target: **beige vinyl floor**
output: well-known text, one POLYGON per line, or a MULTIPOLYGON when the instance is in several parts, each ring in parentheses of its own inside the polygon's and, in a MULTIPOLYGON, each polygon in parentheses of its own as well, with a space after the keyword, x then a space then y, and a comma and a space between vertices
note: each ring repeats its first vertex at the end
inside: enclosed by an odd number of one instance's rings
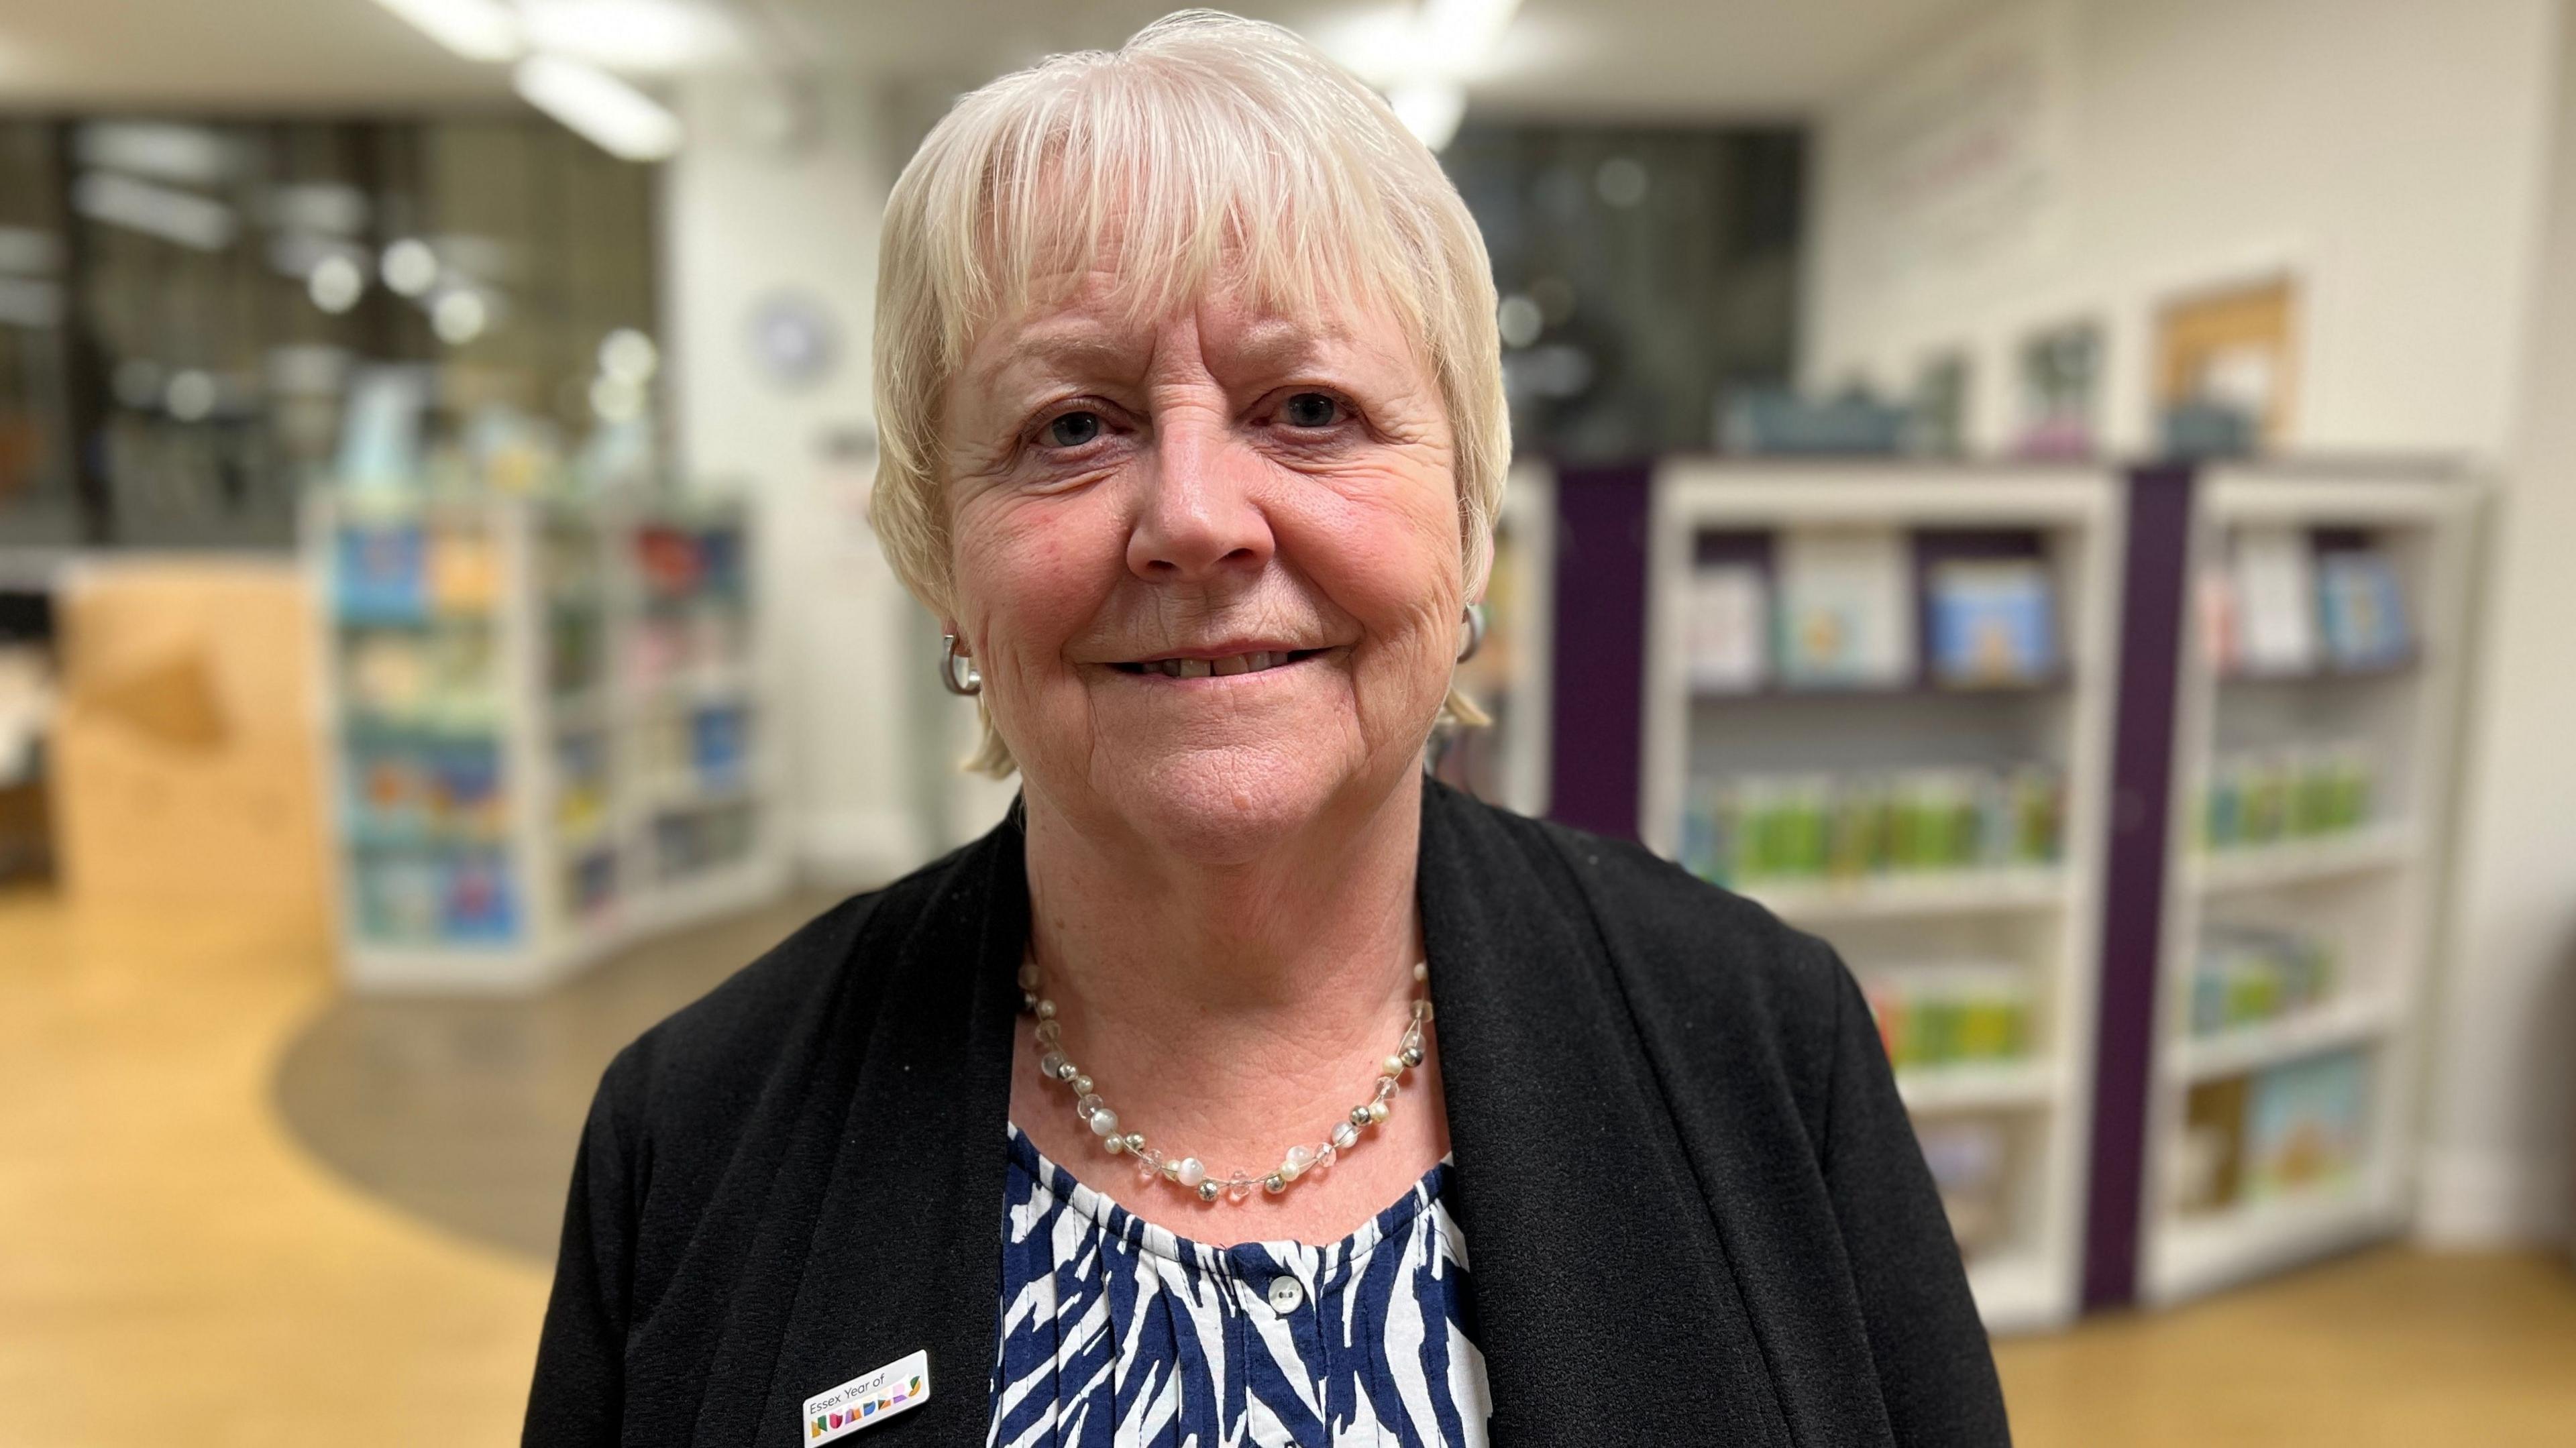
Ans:
MULTIPOLYGON (((351 1001, 335 989, 319 930, 178 909, 84 917, 39 893, 0 894, 0 1444, 8 1448, 113 1448, 117 1445, 496 1444, 514 1440, 546 1285, 549 1246, 582 1104, 605 1058, 636 1031, 754 954, 822 903, 805 899, 645 948, 547 996, 516 1002, 351 1001)), ((2494 1445, 2576 1445, 2576 1275, 2550 1256, 2442 1256, 2386 1247, 2172 1312, 2103 1317, 2065 1335, 2005 1342, 1998 1351, 2024 1445, 2494 1445)))

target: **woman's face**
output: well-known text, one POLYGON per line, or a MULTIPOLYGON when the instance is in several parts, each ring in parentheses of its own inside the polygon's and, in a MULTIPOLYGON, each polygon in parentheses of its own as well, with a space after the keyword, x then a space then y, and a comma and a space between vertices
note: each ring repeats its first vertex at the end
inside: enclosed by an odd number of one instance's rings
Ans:
POLYGON ((1215 863, 1247 859, 1329 811, 1366 811, 1407 777, 1445 693, 1459 640, 1463 587, 1453 440, 1436 385, 1397 324, 1370 311, 1301 320, 1263 313, 1224 293, 1159 322, 1124 322, 1102 277, 1064 301, 987 329, 950 385, 941 428, 955 551, 956 627, 984 678, 984 698, 1032 793, 1080 822, 1215 863))

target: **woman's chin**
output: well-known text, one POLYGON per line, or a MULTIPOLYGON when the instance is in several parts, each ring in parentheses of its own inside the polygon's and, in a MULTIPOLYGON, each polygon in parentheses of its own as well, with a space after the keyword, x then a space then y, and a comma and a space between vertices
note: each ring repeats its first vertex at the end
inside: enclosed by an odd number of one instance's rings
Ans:
POLYGON ((1337 767, 1324 749, 1301 753, 1267 742, 1255 745, 1200 747, 1157 755, 1142 754, 1097 758, 1092 789, 1136 831, 1177 856, 1212 865, 1250 862, 1311 826, 1352 783, 1351 771, 1337 767))

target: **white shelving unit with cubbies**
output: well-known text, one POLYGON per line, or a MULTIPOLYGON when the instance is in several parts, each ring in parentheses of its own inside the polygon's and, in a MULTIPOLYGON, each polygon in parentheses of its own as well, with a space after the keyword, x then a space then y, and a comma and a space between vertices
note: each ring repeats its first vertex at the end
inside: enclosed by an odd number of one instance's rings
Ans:
POLYGON ((1478 655, 1460 666, 1456 682, 1493 719, 1490 729, 1448 729, 1432 741, 1432 765, 1439 777, 1488 801, 1534 817, 1547 812, 1552 705, 1553 601, 1557 515, 1554 471, 1542 464, 1524 463, 1512 469, 1495 529, 1495 558, 1485 598, 1487 637, 1478 655))
POLYGON ((1640 826, 1648 844, 1831 941, 1869 991, 1990 1330, 2027 1330, 2069 1321, 2079 1307, 2107 787, 2121 588, 2123 490, 2107 469, 1754 464, 1669 462, 1654 480, 1640 826))
POLYGON ((334 800, 342 956, 350 983, 365 990, 483 991, 535 989, 634 939, 763 900, 785 887, 769 704, 752 663, 756 601, 747 567, 748 519, 740 507, 679 505, 618 497, 572 503, 511 495, 432 497, 324 490, 306 505, 306 550, 320 615, 327 798, 334 800))
POLYGON ((2447 478, 2230 468, 2206 472, 2196 485, 2189 564, 2193 605, 2181 645, 2162 959, 2149 1106, 2139 1288, 2150 1302, 2184 1299, 2399 1229, 2410 1210, 2414 1120, 2463 642, 2468 535, 2477 491, 2447 478))

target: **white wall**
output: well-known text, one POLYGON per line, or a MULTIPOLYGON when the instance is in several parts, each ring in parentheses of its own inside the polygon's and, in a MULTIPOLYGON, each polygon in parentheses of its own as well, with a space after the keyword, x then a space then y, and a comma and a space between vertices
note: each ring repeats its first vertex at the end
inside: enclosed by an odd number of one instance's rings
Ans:
POLYGON ((2454 990, 2440 1058, 2445 1065, 2435 1102, 2425 1227, 2437 1240, 2479 1243, 2555 1232, 2564 1241, 2576 1198, 2576 844, 2576 759, 2566 743, 2576 716, 2576 652, 2568 644, 2567 621, 2576 613, 2576 359, 2576 69, 2576 24, 2563 27, 2545 223, 2527 308, 2531 328, 2504 488, 2489 520, 2480 675, 2463 733, 2468 757, 2455 902, 2454 990))
POLYGON ((2011 351, 2026 330, 2092 314, 2106 322, 2110 356, 2104 425, 2114 447, 2135 450, 2150 439, 2145 372, 2153 308, 2174 293, 2291 268, 2300 274, 2307 369, 2298 386, 2298 444, 2317 451, 2454 450, 2493 460, 2502 453, 2512 415, 2556 0, 2039 0, 2004 6, 1830 114, 1820 135, 1802 371, 1819 385, 1867 375, 1885 392, 1907 390, 1924 356, 1965 343, 1974 350, 1976 438, 1993 446, 2009 437, 2011 351), (1949 82, 2030 52, 2044 57, 2034 81, 2046 94, 2015 112, 1959 119, 1949 82), (1945 116, 1979 150, 1912 159, 1901 149, 1927 116, 1945 116))
POLYGON ((2477 684, 2466 707, 2460 843, 2425 1167, 2424 1231, 2445 1243, 2532 1239, 2564 1228, 2576 1127, 2569 1101, 2576 1039, 2576 753, 2563 744, 2576 693, 2563 621, 2576 612, 2576 340, 2576 111, 2562 91, 2559 56, 2575 39, 2557 0, 2031 0, 1998 7, 1828 114, 1818 140, 1803 372, 1817 387, 1865 376, 1884 392, 1906 391, 1925 357, 1964 344, 1974 359, 1972 437, 1992 448, 2012 435, 2011 355, 2027 330, 2095 315, 2108 338, 2104 428, 2114 451, 2142 452, 2151 440, 2146 372, 2154 310, 2177 292, 2292 270, 2300 281, 2304 356, 2292 443, 2305 452, 2451 454, 2500 474, 2481 586, 2477 684))
POLYGON ((805 134, 783 145, 765 135, 757 117, 765 91, 751 80, 711 75, 687 81, 678 97, 689 143, 664 176, 664 302, 681 454, 690 477, 703 485, 747 485, 761 508, 760 558, 768 615, 766 668, 776 692, 791 836, 807 872, 841 883, 880 881, 920 861, 930 842, 919 801, 914 700, 927 672, 926 619, 885 566, 860 511, 872 458, 835 459, 834 439, 872 435, 868 354, 881 208, 891 181, 872 95, 856 84, 819 82, 805 134), (779 387, 753 363, 752 318, 768 297, 800 294, 831 322, 838 358, 826 375, 803 387, 779 387))

